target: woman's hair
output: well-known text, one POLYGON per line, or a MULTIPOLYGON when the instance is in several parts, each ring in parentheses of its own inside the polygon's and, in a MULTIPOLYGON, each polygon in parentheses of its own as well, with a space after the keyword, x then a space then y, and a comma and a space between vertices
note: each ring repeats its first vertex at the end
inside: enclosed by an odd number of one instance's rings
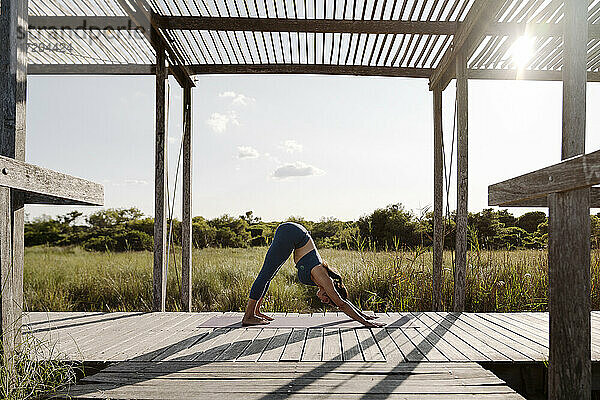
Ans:
POLYGON ((326 269, 329 276, 332 279, 334 287, 342 299, 346 300, 348 298, 348 294, 347 290, 342 281, 342 277, 334 270, 324 261, 322 264, 325 269, 326 269))

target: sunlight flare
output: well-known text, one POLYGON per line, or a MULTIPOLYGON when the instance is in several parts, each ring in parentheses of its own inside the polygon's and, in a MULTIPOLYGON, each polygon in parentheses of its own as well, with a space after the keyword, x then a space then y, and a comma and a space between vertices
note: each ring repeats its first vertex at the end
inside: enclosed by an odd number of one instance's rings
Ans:
POLYGON ((510 48, 509 51, 509 55, 516 67, 520 70, 525 68, 527 64, 531 59, 534 53, 534 44, 535 38, 527 35, 518 37, 510 48))

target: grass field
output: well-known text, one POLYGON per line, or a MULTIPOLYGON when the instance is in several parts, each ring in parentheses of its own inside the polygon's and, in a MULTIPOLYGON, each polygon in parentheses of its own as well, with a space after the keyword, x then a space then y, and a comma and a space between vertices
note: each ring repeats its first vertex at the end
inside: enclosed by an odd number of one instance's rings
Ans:
MULTIPOLYGON (((26 309, 34 311, 150 311, 152 302, 152 252, 104 253, 87 252, 79 248, 56 248, 40 246, 26 249, 24 284, 26 309)), ((431 309, 431 274, 432 256, 430 251, 362 252, 324 249, 320 251, 323 258, 344 276, 351 300, 364 309, 379 311, 423 311, 431 309)), ((527 250, 512 251, 486 251, 469 253, 467 277, 467 311, 547 311, 547 251, 527 250)), ((245 306, 249 289, 262 263, 267 247, 243 249, 209 249, 193 250, 193 311, 241 311, 245 306)), ((324 310, 315 294, 315 288, 299 284, 292 261, 288 260, 271 284, 264 306, 269 311, 306 312, 324 310)), ((170 262, 167 292, 167 310, 179 311, 180 264, 170 262)), ((596 310, 600 309, 600 252, 594 251, 592 257, 592 307, 596 310)), ((444 275, 443 296, 446 309, 450 309, 452 302, 452 254, 447 251, 444 255, 444 275)))

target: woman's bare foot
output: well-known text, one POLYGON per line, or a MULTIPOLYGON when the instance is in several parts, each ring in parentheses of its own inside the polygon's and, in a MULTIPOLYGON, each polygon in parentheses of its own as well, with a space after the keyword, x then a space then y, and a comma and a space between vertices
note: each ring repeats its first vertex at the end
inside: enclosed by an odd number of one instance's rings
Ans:
POLYGON ((250 316, 252 317, 244 318, 242 321, 242 326, 262 325, 266 325, 270 323, 269 322, 256 316, 250 316))
POLYGON ((258 312, 254 315, 258 316, 258 317, 268 321, 272 321, 275 319, 271 317, 260 312, 258 312))

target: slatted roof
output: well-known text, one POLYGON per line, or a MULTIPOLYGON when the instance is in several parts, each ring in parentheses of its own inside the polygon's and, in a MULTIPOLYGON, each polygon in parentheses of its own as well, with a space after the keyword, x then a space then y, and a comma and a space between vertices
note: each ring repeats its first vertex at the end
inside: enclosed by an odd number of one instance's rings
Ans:
MULTIPOLYGON (((180 66, 184 74, 229 73, 314 73, 422 77, 432 77, 448 81, 435 72, 446 67, 454 46, 467 46, 470 78, 493 78, 559 79, 562 65, 562 34, 563 2, 556 0, 225 0, 53 0, 29 0, 30 30, 29 73, 152 73, 157 42, 166 46, 170 64, 180 66), (491 17, 484 17, 486 9, 493 9, 491 17)), ((600 0, 587 0, 589 13, 588 69, 590 80, 600 80, 600 0)))

